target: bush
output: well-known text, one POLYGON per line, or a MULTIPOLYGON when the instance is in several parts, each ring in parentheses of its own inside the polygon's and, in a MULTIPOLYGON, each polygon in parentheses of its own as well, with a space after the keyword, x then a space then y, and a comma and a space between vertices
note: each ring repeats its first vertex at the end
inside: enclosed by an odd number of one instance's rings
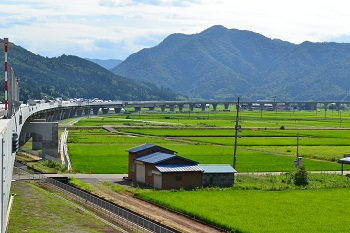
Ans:
POLYGON ((297 168, 297 170, 294 175, 294 184, 298 186, 306 186, 308 183, 308 174, 304 166, 301 166, 297 168))
POLYGON ((284 130, 285 128, 283 124, 280 128, 280 130, 284 130))

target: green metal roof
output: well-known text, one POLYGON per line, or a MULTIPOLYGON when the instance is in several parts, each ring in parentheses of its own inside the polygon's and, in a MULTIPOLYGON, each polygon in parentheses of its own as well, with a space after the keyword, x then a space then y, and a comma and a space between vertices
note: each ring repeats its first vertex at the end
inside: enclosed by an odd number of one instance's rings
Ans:
POLYGON ((199 164, 198 166, 204 170, 203 174, 204 173, 237 173, 237 172, 231 165, 227 164, 199 164))

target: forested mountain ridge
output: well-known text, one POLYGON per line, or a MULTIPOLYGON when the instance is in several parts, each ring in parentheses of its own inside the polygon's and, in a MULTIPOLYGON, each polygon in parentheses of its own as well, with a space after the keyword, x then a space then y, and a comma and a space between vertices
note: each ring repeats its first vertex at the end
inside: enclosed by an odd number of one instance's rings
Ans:
POLYGON ((101 59, 97 59, 85 58, 87 60, 95 63, 108 70, 115 67, 116 66, 122 62, 122 60, 116 59, 109 59, 105 60, 101 59))
MULTIPOLYGON (((59 57, 51 58, 43 57, 32 53, 19 46, 14 45, 9 48, 8 55, 8 65, 14 69, 15 76, 20 78, 20 99, 25 101, 30 98, 38 99, 44 96, 53 97, 76 98, 98 98, 108 100, 175 100, 177 96, 174 92, 166 88, 160 88, 150 83, 133 80, 116 75, 104 68, 94 63, 78 57, 63 55, 59 57)), ((4 73, 0 73, 0 81, 4 82, 4 73)), ((0 89, 3 100, 4 88, 2 84, 0 89)), ((4 53, 0 53, 0 59, 4 62, 4 53)))
POLYGON ((179 34, 173 34, 164 39, 160 44, 152 48, 144 49, 130 56, 110 71, 123 76, 138 80, 146 80, 172 89, 193 98, 214 99, 235 99, 239 96, 247 100, 270 99, 275 95, 280 100, 350 100, 349 92, 350 88, 350 44, 344 43, 317 43, 305 42, 298 45, 277 39, 270 39, 262 35, 253 32, 234 29, 228 29, 222 26, 213 26, 200 33, 191 35, 179 34))

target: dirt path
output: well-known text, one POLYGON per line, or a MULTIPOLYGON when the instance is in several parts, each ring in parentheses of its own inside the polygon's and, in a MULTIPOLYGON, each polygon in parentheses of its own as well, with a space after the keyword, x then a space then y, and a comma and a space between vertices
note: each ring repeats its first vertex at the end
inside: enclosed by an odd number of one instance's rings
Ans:
POLYGON ((177 230, 181 232, 188 233, 213 233, 224 232, 212 227, 206 225, 184 216, 167 210, 163 208, 159 207, 133 197, 129 194, 120 194, 110 189, 102 184, 96 183, 89 183, 91 187, 93 187, 96 193, 101 196, 122 206, 138 213, 149 218, 157 221, 161 223, 177 230))

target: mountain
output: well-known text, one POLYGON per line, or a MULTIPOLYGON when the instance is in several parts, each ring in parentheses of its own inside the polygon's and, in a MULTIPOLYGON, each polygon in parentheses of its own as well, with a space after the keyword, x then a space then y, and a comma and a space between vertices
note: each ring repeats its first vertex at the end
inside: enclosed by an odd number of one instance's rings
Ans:
POLYGON ((149 81, 158 85, 170 88, 191 98, 214 99, 235 99, 239 96, 243 99, 249 100, 270 99, 274 96, 279 100, 350 100, 350 83, 347 79, 350 75, 350 44, 332 43, 316 43, 306 42, 299 44, 295 44, 277 39, 270 39, 260 34, 244 30, 228 29, 222 26, 213 26, 197 34, 188 35, 184 34, 173 34, 164 39, 160 44, 152 48, 144 49, 131 55, 111 71, 116 74, 137 80, 149 81))
MULTIPOLYGON (((174 92, 166 88, 160 88, 147 82, 137 81, 126 78, 116 75, 104 68, 94 63, 75 56, 63 55, 59 57, 51 58, 43 57, 32 53, 19 46, 13 45, 8 52, 8 65, 14 69, 15 76, 20 78, 19 87, 20 85, 20 99, 25 100, 30 98, 34 99, 38 99, 44 96, 53 97, 76 98, 98 98, 108 100, 175 100, 177 96, 174 92)), ((0 88, 0 98, 3 99, 4 88, 2 84, 0 88)), ((4 83, 4 75, 0 72, 0 82, 4 83)), ((4 53, 0 53, 0 59, 4 62, 4 53)))
POLYGON ((85 58, 85 59, 95 63, 108 70, 113 68, 115 67, 122 62, 122 60, 116 59, 109 59, 105 60, 99 59, 95 59, 85 58))

